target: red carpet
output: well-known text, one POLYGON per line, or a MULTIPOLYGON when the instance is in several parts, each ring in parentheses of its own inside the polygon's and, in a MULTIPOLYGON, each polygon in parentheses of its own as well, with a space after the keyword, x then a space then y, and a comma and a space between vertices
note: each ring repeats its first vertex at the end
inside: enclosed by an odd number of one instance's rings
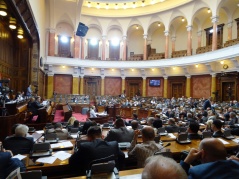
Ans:
MULTIPOLYGON (((64 122, 63 110, 56 110, 54 117, 54 121, 53 121, 54 123, 59 122, 64 122)), ((74 113, 72 114, 77 120, 81 122, 85 122, 87 117, 87 115, 83 115, 80 113, 76 113, 72 112, 74 113)))

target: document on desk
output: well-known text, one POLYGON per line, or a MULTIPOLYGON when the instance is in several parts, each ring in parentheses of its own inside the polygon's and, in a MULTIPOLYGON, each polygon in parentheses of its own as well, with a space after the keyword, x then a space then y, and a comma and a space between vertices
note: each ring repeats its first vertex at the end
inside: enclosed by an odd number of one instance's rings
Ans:
POLYGON ((36 162, 45 163, 51 164, 54 163, 57 158, 58 157, 51 156, 49 157, 43 157, 36 160, 36 162))
POLYGON ((56 152, 56 153, 52 155, 55 157, 61 160, 62 161, 67 159, 70 158, 71 154, 68 153, 64 151, 58 151, 60 152, 56 152))
POLYGON ((56 144, 51 144, 51 148, 66 148, 73 147, 73 144, 69 141, 63 141, 65 142, 54 143, 56 144))
POLYGON ((44 130, 40 130, 36 131, 36 133, 43 134, 44 132, 44 130))
POLYGON ((16 155, 11 158, 18 158, 20 160, 24 159, 25 157, 26 159, 26 156, 19 154, 16 155))
POLYGON ((137 179, 142 178, 142 174, 133 174, 135 175, 121 176, 120 179, 137 179))
POLYGON ((222 139, 218 138, 223 144, 228 144, 230 143, 222 139))
POLYGON ((168 133, 168 136, 171 138, 176 138, 176 136, 172 133, 168 133))
POLYGON ((235 141, 233 142, 239 143, 239 138, 236 138, 232 140, 235 141))

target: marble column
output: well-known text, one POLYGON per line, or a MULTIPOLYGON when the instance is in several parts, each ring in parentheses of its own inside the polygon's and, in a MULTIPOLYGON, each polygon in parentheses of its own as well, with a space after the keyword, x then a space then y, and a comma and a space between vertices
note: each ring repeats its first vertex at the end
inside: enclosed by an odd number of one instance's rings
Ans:
POLYGON ((174 35, 171 39, 172 43, 172 52, 176 51, 175 50, 175 46, 176 38, 174 35))
POLYGON ((81 44, 80 46, 81 40, 80 42, 80 37, 76 35, 74 35, 74 52, 73 57, 76 58, 80 58, 81 57, 80 54, 80 48, 81 44))
POLYGON ((233 22, 229 22, 227 25, 228 29, 228 36, 227 40, 232 40, 232 28, 233 22))
POLYGON ((54 81, 54 74, 48 74, 47 79, 47 99, 48 99, 52 98, 53 94, 54 86, 53 87, 54 81))
POLYGON ((169 58, 169 31, 164 31, 165 39, 165 59, 169 58))
POLYGON ((197 45, 198 43, 198 48, 202 47, 201 46, 202 32, 201 30, 197 32, 198 41, 197 45))
POLYGON ((125 77, 121 77, 122 79, 122 93, 123 93, 125 89, 126 91, 125 86, 125 77))
POLYGON ((55 29, 50 29, 49 32, 49 36, 48 51, 48 56, 54 56, 55 54, 55 29))
POLYGON ((189 75, 185 76, 187 77, 186 84, 186 97, 191 97, 191 76, 189 75))
POLYGON ((104 34, 102 37, 102 59, 100 60, 106 60, 105 56, 106 44, 106 37, 104 34))
POLYGON ((80 95, 83 95, 84 93, 84 76, 80 76, 80 95))
POLYGON ((167 91, 168 89, 168 77, 166 76, 164 76, 164 84, 163 97, 166 98, 168 97, 167 91))
POLYGON ((84 53, 85 45, 85 38, 83 37, 81 37, 81 59, 85 59, 84 53))
POLYGON ((79 76, 73 76, 73 81, 72 94, 79 94, 79 76))
POLYGON ((146 77, 143 77, 143 86, 142 97, 146 97, 146 77))
POLYGON ((104 83, 105 77, 103 76, 101 76, 101 94, 103 97, 105 89, 105 84, 104 83))
POLYGON ((147 60, 147 34, 145 34, 143 35, 144 41, 144 49, 143 60, 147 60))
MULTIPOLYGON (((214 73, 210 75, 212 76, 211 86, 211 95, 212 93, 212 92, 216 92, 216 74, 214 73)), ((215 98, 215 94, 213 94, 214 96, 213 97, 215 98)))
POLYGON ((123 56, 122 60, 124 61, 127 60, 127 36, 123 36, 123 56))
POLYGON ((192 26, 188 25, 190 26, 187 26, 188 37, 187 38, 187 56, 191 56, 192 54, 192 26))
POLYGON ((218 18, 219 17, 215 16, 213 18, 212 16, 213 30, 212 45, 212 51, 217 50, 217 26, 218 18))

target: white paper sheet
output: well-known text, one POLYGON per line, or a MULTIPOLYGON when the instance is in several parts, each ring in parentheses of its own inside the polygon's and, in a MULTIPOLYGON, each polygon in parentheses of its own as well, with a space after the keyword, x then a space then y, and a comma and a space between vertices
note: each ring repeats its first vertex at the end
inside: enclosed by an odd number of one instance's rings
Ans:
POLYGON ((223 144, 228 144, 230 143, 222 139, 218 138, 223 144))
POLYGON ((71 134, 72 138, 75 139, 77 138, 78 134, 71 134))
POLYGON ((239 138, 236 138, 232 140, 235 141, 233 142, 239 143, 239 138))
POLYGON ((44 130, 40 130, 36 131, 36 133, 43 134, 44 132, 44 130))
POLYGON ((73 147, 73 144, 69 141, 63 141, 65 142, 54 143, 56 144, 51 144, 51 148, 64 148, 73 147))
POLYGON ((66 158, 70 158, 71 154, 68 153, 64 151, 58 151, 60 152, 56 152, 53 156, 61 160, 62 161, 68 159, 66 158))
POLYGON ((11 158, 18 158, 20 160, 24 159, 25 157, 26 159, 26 156, 19 154, 16 155, 11 158))
POLYGON ((176 136, 174 134, 170 133, 168 133, 169 137, 172 138, 176 138, 176 136))
POLYGON ((34 140, 34 142, 39 139, 41 138, 42 134, 40 133, 33 133, 32 136, 34 140))
POLYGON ((43 157, 36 160, 36 162, 45 163, 51 164, 54 163, 57 158, 53 156, 49 156, 51 157, 43 157))

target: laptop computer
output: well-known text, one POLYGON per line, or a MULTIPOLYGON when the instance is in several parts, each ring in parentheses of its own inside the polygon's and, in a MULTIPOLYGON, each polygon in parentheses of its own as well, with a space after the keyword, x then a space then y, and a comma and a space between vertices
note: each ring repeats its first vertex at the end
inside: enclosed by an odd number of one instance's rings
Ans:
POLYGON ((223 137, 226 139, 230 139, 228 140, 233 139, 236 138, 231 134, 231 130, 225 130, 223 134, 223 137))
POLYGON ((131 142, 120 142, 119 144, 118 142, 118 147, 121 149, 125 149, 129 148, 131 144, 129 143, 131 142))
POLYGON ((190 141, 192 140, 188 139, 188 134, 186 133, 180 133, 177 138, 176 141, 181 144, 188 144, 192 142, 190 141))
POLYGON ((164 136, 168 135, 167 130, 166 132, 165 128, 158 128, 158 134, 160 134, 160 136, 164 136))

